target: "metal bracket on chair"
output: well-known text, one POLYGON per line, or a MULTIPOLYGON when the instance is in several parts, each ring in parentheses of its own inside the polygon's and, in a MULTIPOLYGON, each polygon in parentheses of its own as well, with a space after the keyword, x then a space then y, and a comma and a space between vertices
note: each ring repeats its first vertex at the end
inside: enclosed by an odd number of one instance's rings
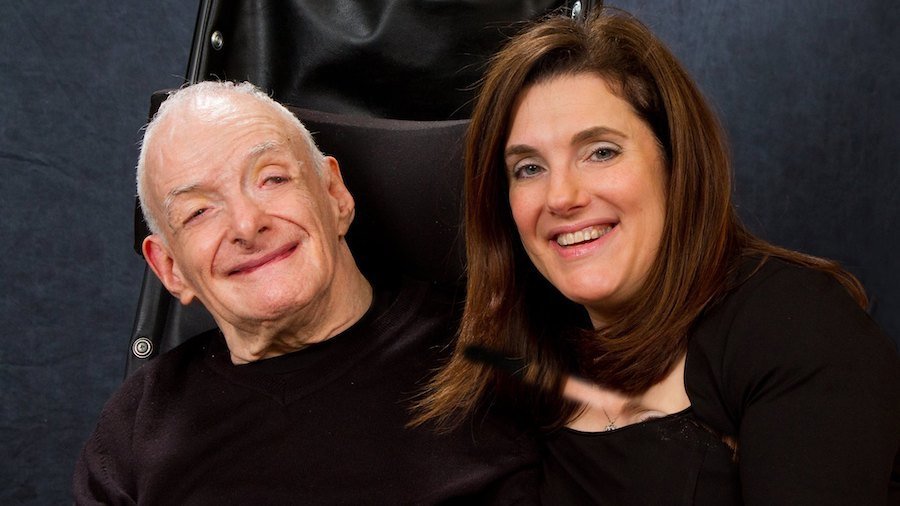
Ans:
POLYGON ((167 321, 170 297, 157 277, 149 268, 145 267, 144 276, 133 329, 130 340, 130 352, 126 360, 126 377, 138 369, 158 352, 160 340, 167 321))
MULTIPOLYGON (((570 12, 571 17, 579 21, 584 21, 588 15, 594 8, 596 2, 593 0, 576 0, 571 3, 570 12)), ((602 6, 602 1, 600 5, 602 6)))

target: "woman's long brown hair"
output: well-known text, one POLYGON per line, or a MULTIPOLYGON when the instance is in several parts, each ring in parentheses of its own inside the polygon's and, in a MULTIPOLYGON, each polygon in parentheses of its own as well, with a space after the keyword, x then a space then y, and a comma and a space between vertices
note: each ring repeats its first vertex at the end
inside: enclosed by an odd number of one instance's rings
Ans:
POLYGON ((564 375, 576 373, 626 394, 639 394, 664 378, 686 350, 689 329, 704 310, 733 288, 728 279, 742 256, 776 257, 829 272, 839 280, 864 307, 867 301, 859 282, 833 262, 772 246, 750 234, 740 221, 733 207, 729 153, 721 126, 695 84, 669 50, 640 22, 624 12, 602 8, 585 22, 558 15, 536 23, 515 37, 493 58, 483 80, 467 136, 465 164, 465 225, 467 256, 467 299, 456 350, 449 364, 436 376, 419 405, 417 423, 431 419, 450 427, 478 406, 511 398, 529 411, 538 423, 548 428, 565 423, 574 409, 559 396, 564 375), (516 99, 528 86, 557 77, 588 72, 601 76, 649 125, 663 149, 668 170, 665 225, 658 253, 641 290, 605 329, 589 329, 583 308, 569 301, 536 272, 523 249, 510 212, 503 154, 516 99), (523 360, 522 381, 462 357, 464 348, 475 345, 523 360))

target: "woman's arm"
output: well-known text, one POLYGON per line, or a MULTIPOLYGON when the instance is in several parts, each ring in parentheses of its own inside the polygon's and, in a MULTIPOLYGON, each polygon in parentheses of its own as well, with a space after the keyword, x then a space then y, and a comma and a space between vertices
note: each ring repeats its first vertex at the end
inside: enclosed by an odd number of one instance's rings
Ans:
POLYGON ((723 395, 737 425, 739 469, 746 504, 887 504, 893 465, 900 445, 900 360, 891 342, 833 279, 816 271, 784 265, 751 288, 738 290, 736 310, 722 321, 721 329, 727 331, 727 343, 722 355, 721 386, 723 395))

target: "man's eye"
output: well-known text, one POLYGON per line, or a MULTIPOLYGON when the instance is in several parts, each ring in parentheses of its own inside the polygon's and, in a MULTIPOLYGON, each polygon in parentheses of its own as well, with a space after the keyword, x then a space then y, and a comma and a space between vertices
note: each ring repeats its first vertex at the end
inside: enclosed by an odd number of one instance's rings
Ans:
POLYGON ((533 177, 541 173, 544 169, 540 166, 535 164, 525 164, 514 169, 513 175, 516 179, 520 179, 533 177))
POLYGON ((187 218, 183 221, 183 225, 187 224, 192 221, 204 214, 207 210, 206 208, 200 208, 196 210, 195 210, 189 214, 187 218))
POLYGON ((263 184, 272 184, 279 185, 290 181, 290 177, 277 175, 275 176, 269 176, 263 179, 263 184))

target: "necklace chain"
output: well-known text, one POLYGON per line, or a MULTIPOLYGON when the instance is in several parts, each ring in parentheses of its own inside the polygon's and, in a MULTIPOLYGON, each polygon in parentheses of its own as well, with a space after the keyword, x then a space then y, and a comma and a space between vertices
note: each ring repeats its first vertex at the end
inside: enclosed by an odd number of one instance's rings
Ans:
POLYGON ((605 416, 607 417, 608 423, 604 428, 603 430, 606 431, 610 431, 615 430, 618 428, 615 424, 615 423, 618 418, 618 416, 614 419, 609 416, 605 409, 606 408, 601 408, 605 416))

